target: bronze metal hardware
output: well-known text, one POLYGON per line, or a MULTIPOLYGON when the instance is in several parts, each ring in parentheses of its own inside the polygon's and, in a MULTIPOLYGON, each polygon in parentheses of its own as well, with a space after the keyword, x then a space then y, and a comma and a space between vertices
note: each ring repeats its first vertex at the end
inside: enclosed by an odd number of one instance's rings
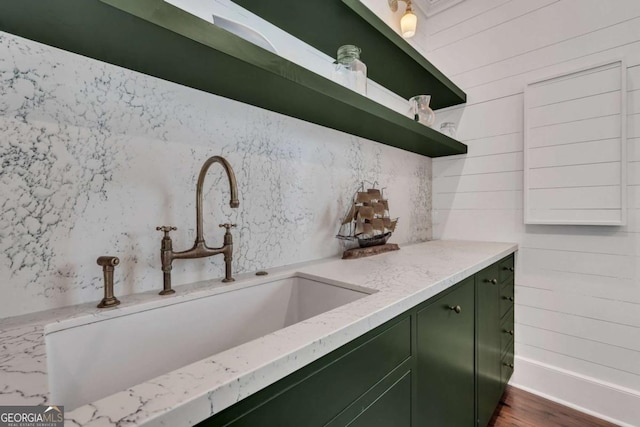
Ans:
POLYGON ((102 256, 97 259, 97 264, 103 267, 104 285, 104 296, 100 303, 96 306, 99 308, 104 308, 117 306, 121 303, 114 295, 114 284, 113 280, 114 276, 114 269, 119 263, 119 258, 112 256, 102 256))
POLYGON ((507 271, 513 272, 515 271, 514 267, 504 267, 504 270, 507 271))
POLYGON ((497 279, 493 278, 495 279, 486 279, 485 281, 494 285, 496 285, 498 283, 497 279))
POLYGON ((510 330, 508 333, 513 336, 514 334, 514 330, 510 330))
POLYGON ((159 295, 166 295, 176 293, 171 287, 171 277, 172 263, 174 259, 189 259, 209 257, 220 254, 224 254, 225 268, 225 277, 222 282, 233 282, 232 271, 233 238, 230 229, 235 228, 236 224, 219 224, 226 229, 223 246, 216 248, 211 248, 207 246, 203 236, 203 216, 202 212, 203 186, 205 177, 212 164, 218 163, 222 166, 228 178, 230 189, 230 208, 236 208, 240 205, 237 195, 237 183, 235 175, 231 166, 226 159, 220 156, 213 156, 206 160, 200 171, 196 186, 196 237, 194 245, 191 249, 179 252, 174 252, 170 235, 170 231, 174 231, 177 227, 167 226, 156 227, 156 230, 165 232, 161 244, 161 256, 163 276, 163 289, 159 295))
POLYGON ((507 333, 513 336, 514 335, 514 331, 512 330, 506 330, 506 329, 502 331, 505 333, 507 333))
POLYGON ((512 363, 503 363, 503 365, 508 367, 512 369, 514 368, 514 364, 512 363))
POLYGON ((461 312, 461 308, 458 304, 457 306, 449 306, 448 308, 453 311, 454 311, 458 314, 462 313, 461 312))
POLYGON ((268 275, 268 272, 266 271, 258 271, 254 274, 257 276, 264 276, 268 275))
POLYGON ((505 297, 507 296, 503 297, 505 299, 511 301, 509 302, 514 302, 514 298, 512 297, 505 297))

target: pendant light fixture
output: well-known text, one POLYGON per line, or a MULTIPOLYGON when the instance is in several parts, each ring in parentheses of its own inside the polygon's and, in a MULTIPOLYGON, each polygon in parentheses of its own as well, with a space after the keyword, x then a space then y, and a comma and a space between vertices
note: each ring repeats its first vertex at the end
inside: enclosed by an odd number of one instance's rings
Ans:
POLYGON ((411 0, 388 0, 389 7, 395 13, 398 9, 398 1, 405 1, 407 5, 406 8, 405 13, 402 17, 400 22, 400 26, 402 37, 406 38, 410 38, 414 36, 416 32, 417 24, 417 17, 413 11, 412 6, 411 0))

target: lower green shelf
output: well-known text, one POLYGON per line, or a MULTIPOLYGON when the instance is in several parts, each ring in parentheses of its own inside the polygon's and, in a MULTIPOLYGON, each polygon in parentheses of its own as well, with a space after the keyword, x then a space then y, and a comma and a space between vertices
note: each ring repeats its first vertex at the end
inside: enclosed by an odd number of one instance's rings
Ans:
POLYGON ((300 119, 412 152, 432 157, 466 153, 467 146, 283 58, 254 45, 214 25, 160 0, 7 0, 0 3, 0 30, 149 75, 300 119))

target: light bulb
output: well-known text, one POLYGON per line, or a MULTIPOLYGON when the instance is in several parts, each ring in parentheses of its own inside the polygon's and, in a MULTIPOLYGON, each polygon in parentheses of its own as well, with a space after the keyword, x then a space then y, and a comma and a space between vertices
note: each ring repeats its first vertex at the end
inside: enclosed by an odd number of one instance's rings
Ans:
POLYGON ((417 23, 417 17, 409 7, 407 9, 400 22, 402 36, 405 38, 410 38, 414 36, 416 31, 417 23))

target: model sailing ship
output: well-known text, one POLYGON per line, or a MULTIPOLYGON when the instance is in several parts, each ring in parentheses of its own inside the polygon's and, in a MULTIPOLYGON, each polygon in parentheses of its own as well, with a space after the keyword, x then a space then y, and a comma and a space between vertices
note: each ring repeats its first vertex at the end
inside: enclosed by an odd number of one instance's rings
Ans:
POLYGON ((389 212, 389 205, 381 190, 374 188, 365 189, 364 183, 355 194, 344 217, 337 237, 346 240, 357 241, 360 248, 368 248, 380 246, 377 250, 361 251, 351 249, 345 252, 345 258, 365 256, 398 249, 397 245, 390 245, 386 244, 396 227, 399 218, 391 219, 389 212))

